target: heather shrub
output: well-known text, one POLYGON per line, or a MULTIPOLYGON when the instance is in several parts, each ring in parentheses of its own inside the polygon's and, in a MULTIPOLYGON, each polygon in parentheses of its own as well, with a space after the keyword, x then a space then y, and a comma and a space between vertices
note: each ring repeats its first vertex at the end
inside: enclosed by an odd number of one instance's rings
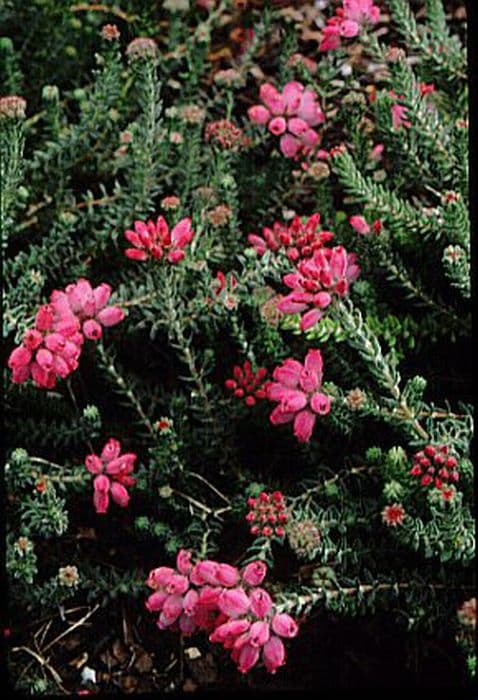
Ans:
POLYGON ((467 685, 475 670, 473 635, 476 625, 473 570, 475 547, 472 454, 470 232, 468 176, 468 99, 465 7, 460 1, 350 0, 293 3, 228 0, 100 4, 13 0, 0 9, 0 88, 1 226, 4 261, 3 327, 4 339, 6 569, 9 599, 3 622, 11 686, 29 694, 260 688, 354 687, 353 670, 335 674, 326 665, 328 633, 349 645, 348 626, 358 617, 362 628, 403 639, 404 656, 380 679, 366 673, 366 684, 428 685, 426 645, 435 639, 453 660, 441 672, 438 652, 429 663, 441 684, 467 685))

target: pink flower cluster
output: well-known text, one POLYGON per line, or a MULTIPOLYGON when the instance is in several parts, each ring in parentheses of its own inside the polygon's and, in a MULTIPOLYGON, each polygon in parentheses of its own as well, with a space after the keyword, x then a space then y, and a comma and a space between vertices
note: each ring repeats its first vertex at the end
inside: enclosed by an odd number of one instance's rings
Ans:
POLYGON ((214 144, 226 150, 235 150, 247 144, 243 131, 233 123, 226 119, 221 119, 207 124, 205 130, 205 140, 214 144))
POLYGON ((449 498, 449 490, 447 487, 449 482, 458 482, 460 478, 457 459, 449 453, 450 451, 448 445, 433 445, 429 444, 425 448, 414 455, 413 465, 409 472, 413 476, 420 477, 420 482, 423 487, 431 486, 441 490, 445 499, 449 498))
POLYGON ((242 367, 238 365, 234 366, 233 371, 233 378, 225 380, 225 387, 229 390, 234 392, 234 396, 244 401, 245 405, 250 407, 255 405, 257 400, 266 399, 267 391, 267 382, 265 381, 267 374, 267 369, 262 367, 253 372, 250 361, 246 360, 242 367))
POLYGON ((248 111, 248 116, 254 123, 267 126, 270 132, 280 137, 280 149, 283 155, 288 158, 296 158, 300 155, 307 155, 320 143, 320 136, 312 127, 317 126, 325 121, 325 116, 322 110, 315 92, 295 80, 286 84, 280 93, 272 84, 266 83, 261 86, 259 94, 263 104, 250 107, 248 111))
MULTIPOLYGON (((391 107, 391 111, 392 125, 393 129, 397 130, 402 127, 411 128, 411 122, 407 119, 408 113, 408 109, 405 105, 401 104, 397 101, 391 107)), ((396 100, 403 100, 405 96, 401 95, 397 95, 392 89, 389 93, 390 97, 396 100)))
POLYGON ((238 303, 235 292, 238 282, 233 273, 230 273, 227 277, 222 271, 218 271, 215 278, 212 283, 212 290, 214 295, 214 299, 208 298, 208 302, 218 301, 222 302, 226 308, 230 310, 236 308, 238 303))
POLYGON ((150 612, 159 613, 157 624, 161 630, 174 629, 188 635, 200 629, 208 632, 210 642, 222 644, 224 648, 231 651, 231 657, 241 673, 246 673, 261 660, 269 672, 273 673, 285 663, 286 653, 282 639, 295 637, 298 632, 298 625, 289 614, 278 612, 270 595, 260 586, 267 574, 267 565, 261 561, 252 562, 240 570, 231 565, 210 560, 199 561, 193 565, 190 551, 180 550, 176 560, 176 569, 163 566, 151 571, 146 582, 153 592, 146 601, 146 607, 150 612))
POLYGON ((333 238, 334 234, 330 231, 320 230, 320 213, 315 213, 303 223, 299 215, 294 218, 289 226, 275 221, 272 229, 264 226, 262 238, 255 234, 249 234, 248 239, 260 257, 268 250, 275 253, 283 250, 290 261, 295 262, 302 258, 310 258, 316 250, 320 248, 327 242, 333 238))
POLYGON ((50 302, 40 307, 36 315, 35 326, 26 331, 20 346, 14 349, 8 358, 8 365, 12 372, 12 382, 23 383, 31 377, 36 386, 49 389, 54 388, 57 377, 64 378, 77 369, 84 338, 98 340, 102 335, 102 327, 113 326, 123 320, 125 313, 119 306, 107 306, 112 291, 110 285, 103 283, 93 289, 89 281, 80 278, 76 283, 68 285, 64 291, 54 290, 50 297, 50 302))
POLYGON ((283 494, 278 490, 270 494, 262 491, 257 498, 251 497, 248 500, 248 505, 250 509, 245 519, 251 524, 250 529, 250 533, 255 536, 260 535, 266 537, 270 537, 275 534, 278 537, 282 537, 286 534, 283 525, 288 521, 288 515, 285 511, 285 502, 283 494))
POLYGON ((294 421, 294 434, 300 442, 309 442, 315 423, 317 415, 325 415, 329 413, 331 404, 330 397, 320 391, 323 371, 323 362, 320 350, 312 348, 307 354, 303 364, 296 360, 289 358, 284 361, 281 366, 274 368, 273 377, 275 381, 268 383, 267 396, 269 400, 279 402, 270 416, 270 420, 273 425, 278 425, 294 421))
POLYGON ((183 260, 185 256, 184 248, 190 243, 195 233, 191 228, 191 219, 187 217, 180 220, 169 232, 169 227, 163 216, 159 216, 155 224, 151 219, 146 222, 134 221, 134 230, 126 230, 124 236, 134 247, 125 250, 125 255, 131 259, 143 261, 149 258, 160 259, 165 255, 169 263, 175 264, 183 260))
POLYGON ((342 245, 331 248, 317 248, 310 259, 298 261, 295 272, 284 275, 283 281, 292 291, 281 300, 277 306, 280 311, 287 314, 303 313, 300 325, 301 330, 307 330, 316 324, 322 316, 322 310, 330 304, 334 295, 341 297, 347 294, 351 283, 358 277, 360 269, 356 262, 356 254, 348 253, 342 245))
POLYGON ((373 232, 378 235, 382 229, 382 222, 378 219, 375 219, 371 226, 362 215, 354 215, 349 218, 349 224, 353 227, 355 231, 361 235, 367 235, 373 232))
POLYGON ((380 11, 379 7, 373 4, 373 0, 343 0, 343 7, 336 10, 336 14, 328 20, 326 27, 323 30, 323 37, 318 49, 322 52, 338 48, 341 44, 341 38, 351 38, 355 37, 359 34, 361 26, 368 22, 375 25, 379 20, 380 16, 380 11))
POLYGON ((97 513, 102 514, 107 513, 110 497, 121 507, 127 507, 130 497, 127 488, 133 486, 137 481, 131 476, 137 456, 134 452, 121 454, 121 443, 117 440, 111 437, 104 446, 100 456, 93 453, 85 457, 85 464, 89 472, 96 476, 93 482, 94 490, 93 502, 97 513))

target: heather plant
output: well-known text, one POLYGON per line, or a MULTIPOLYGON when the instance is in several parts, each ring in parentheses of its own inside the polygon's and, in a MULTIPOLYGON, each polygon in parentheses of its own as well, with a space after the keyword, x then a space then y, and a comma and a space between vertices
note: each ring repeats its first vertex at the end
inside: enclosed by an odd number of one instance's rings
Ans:
POLYGON ((473 568, 475 552, 470 355, 471 314, 466 17, 462 3, 353 0, 293 4, 235 0, 100 4, 11 0, 0 11, 0 216, 4 262, 3 328, 4 340, 6 569, 9 601, 3 624, 11 685, 27 693, 190 690, 198 686, 271 687, 287 674, 297 688, 312 687, 331 687, 327 668, 317 671, 314 650, 327 624, 362 616, 365 625, 381 615, 403 633, 416 657, 423 639, 445 640, 463 662, 454 676, 464 686, 476 668, 472 638, 476 623, 473 568), (208 681, 194 659, 223 666, 225 675, 208 681), (119 629, 128 650, 122 668, 115 635, 119 629))

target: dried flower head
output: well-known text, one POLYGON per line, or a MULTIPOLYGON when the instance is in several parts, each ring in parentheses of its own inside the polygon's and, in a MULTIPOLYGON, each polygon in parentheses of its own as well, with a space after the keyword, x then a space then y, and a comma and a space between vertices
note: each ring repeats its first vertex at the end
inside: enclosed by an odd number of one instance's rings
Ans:
POLYGON ((114 41, 120 39, 120 32, 118 28, 115 24, 107 24, 102 27, 101 31, 101 35, 105 40, 110 41, 114 41))
POLYGON ((207 142, 211 142, 215 145, 223 149, 237 150, 242 144, 244 135, 242 130, 227 119, 222 119, 217 121, 211 122, 206 125, 205 134, 205 138, 207 142))
POLYGON ((477 609, 476 602, 476 597, 474 597, 464 602, 458 610, 457 613, 458 618, 461 624, 467 627, 476 628, 477 609))
POLYGON ((288 66, 293 67, 299 65, 306 69, 309 73, 314 74, 316 73, 318 65, 316 61, 300 53, 293 53, 290 57, 287 63, 288 66))
POLYGON ((321 534, 316 522, 311 519, 306 519, 302 520, 291 520, 288 524, 286 530, 289 543, 291 547, 298 556, 304 558, 312 558, 316 555, 321 543, 321 534))
POLYGON ((231 208, 226 205, 222 204, 217 206, 212 210, 208 214, 208 219, 210 223, 214 226, 222 226, 226 225, 231 218, 232 214, 231 208))
POLYGON ((33 551, 33 543, 28 537, 22 536, 16 540, 14 544, 14 548, 18 554, 22 556, 27 553, 33 551))
POLYGON ((173 145, 178 145, 183 143, 184 139, 181 133, 176 131, 172 132, 171 133, 169 139, 170 143, 175 144, 173 145))
POLYGON ((263 303, 259 308, 259 312, 261 316, 268 325, 275 327, 279 324, 282 314, 278 308, 278 304, 282 301, 283 295, 279 294, 275 294, 270 298, 263 303))
POLYGON ((327 177, 330 175, 330 170, 329 166, 325 163, 320 161, 316 161, 310 165, 307 169, 307 174, 313 179, 318 181, 327 177))
POLYGON ((349 391, 345 399, 347 405, 350 410, 355 411, 363 407, 366 401, 366 396, 364 392, 358 388, 349 391))
POLYGON ((199 199, 208 200, 214 200, 215 198, 216 192, 214 188, 209 186, 199 186, 194 192, 194 196, 199 199))
POLYGON ((58 573, 58 578, 60 585, 71 587, 76 587, 79 582, 79 574, 76 566, 67 566, 63 567, 60 567, 58 573))
POLYGON ((163 7, 171 12, 185 12, 189 10, 190 4, 189 0, 164 0, 163 7))
POLYGON ((130 42, 126 49, 126 54, 131 62, 145 58, 156 58, 158 51, 158 47, 156 43, 153 39, 146 37, 138 37, 130 42))
POLYGON ((215 83, 222 86, 222 85, 230 87, 239 87, 243 85, 245 81, 243 77, 239 71, 233 68, 228 69, 220 70, 215 73, 214 78, 215 83))
POLYGON ((180 119, 186 123, 193 124, 200 124, 204 120, 206 113, 205 109, 193 104, 183 105, 183 106, 179 108, 179 115, 180 119))
POLYGON ((161 207, 164 209, 169 210, 169 209, 173 210, 178 208, 180 204, 180 200, 179 197, 172 195, 173 196, 168 196, 163 198, 161 201, 161 207))
POLYGON ((13 95, 11 96, 0 97, 0 118, 21 119, 25 118, 26 107, 27 105, 25 98, 13 95))
POLYGON ((124 130, 124 131, 120 133, 119 139, 121 144, 128 144, 132 142, 133 140, 133 134, 132 132, 128 130, 124 130))

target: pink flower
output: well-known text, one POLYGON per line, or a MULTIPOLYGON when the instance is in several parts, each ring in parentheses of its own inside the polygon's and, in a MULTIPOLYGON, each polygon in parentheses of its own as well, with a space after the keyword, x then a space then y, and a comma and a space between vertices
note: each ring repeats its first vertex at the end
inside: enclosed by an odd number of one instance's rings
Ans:
POLYGON ((318 101, 318 98, 315 92, 308 88, 303 91, 301 100, 296 115, 303 120, 311 127, 322 124, 325 120, 325 115, 322 110, 318 101))
POLYGON ((201 585, 205 583, 213 585, 218 585, 219 583, 218 575, 219 571, 219 566, 217 562, 210 560, 204 560, 197 563, 194 567, 191 574, 191 580, 193 583, 201 585))
POLYGON ((275 135, 279 135, 283 134, 286 130, 287 126, 286 120, 282 117, 276 117, 269 122, 268 127, 269 131, 275 135))
POLYGON ((291 314, 303 313, 300 326, 302 330, 306 330, 316 324, 322 316, 322 309, 327 307, 332 301, 332 295, 343 296, 348 293, 350 283, 358 277, 360 269, 356 262, 356 254, 348 253, 341 245, 333 248, 320 248, 314 251, 313 257, 307 260, 302 260, 297 264, 296 272, 285 275, 282 282, 294 291, 284 297, 277 306, 280 311, 291 314))
POLYGON ((146 602, 146 608, 151 612, 157 612, 161 611, 163 606, 164 602, 168 596, 168 594, 162 591, 156 591, 151 594, 148 598, 146 602))
POLYGON ((125 231, 125 238, 135 247, 126 249, 125 254, 129 258, 137 260, 145 260, 149 258, 161 259, 164 255, 171 264, 176 264, 185 258, 184 248, 190 243, 194 236, 194 232, 191 227, 191 219, 187 217, 179 221, 170 232, 165 217, 159 216, 155 224, 151 219, 146 222, 134 221, 134 230, 125 231))
POLYGON ((320 350, 309 350, 303 366, 299 361, 288 358, 282 365, 274 370, 273 377, 276 381, 270 383, 268 390, 268 399, 280 402, 270 416, 271 423, 277 425, 294 421, 294 434, 300 442, 309 442, 317 415, 326 415, 330 410, 330 398, 319 391, 322 381, 322 358, 320 350))
POLYGON ((223 644, 229 640, 234 639, 248 630, 251 624, 249 620, 245 619, 240 619, 238 620, 231 620, 216 627, 214 631, 209 636, 209 640, 212 642, 218 642, 223 644))
POLYGON ((368 234, 371 230, 370 226, 364 218, 363 216, 358 215, 354 215, 349 218, 349 223, 359 234, 364 235, 368 234))
POLYGON ((238 588, 224 589, 217 600, 217 604, 220 611, 232 618, 236 618, 246 613, 250 607, 250 600, 243 588, 239 587, 238 588))
POLYGON ((242 673, 247 673, 258 662, 260 655, 260 649, 255 646, 246 643, 240 650, 238 657, 238 670, 242 673))
POLYGON ((13 350, 7 362, 13 373, 12 380, 17 383, 24 383, 30 376, 38 387, 53 388, 57 377, 64 378, 77 369, 84 337, 96 340, 102 335, 102 326, 113 326, 124 318, 124 311, 116 306, 106 306, 112 290, 108 284, 102 284, 93 289, 87 280, 81 279, 75 283, 68 285, 64 291, 54 290, 50 297, 50 303, 40 307, 36 315, 35 328, 27 329, 20 347, 13 350))
POLYGON ((261 100, 272 115, 280 115, 284 113, 284 99, 280 92, 270 83, 266 83, 260 86, 259 95, 261 100))
POLYGON ((218 567, 217 578, 220 584, 226 587, 231 587, 236 586, 239 580, 239 572, 237 568, 225 563, 221 563, 218 567))
POLYGON ((372 24, 378 23, 380 16, 380 11, 379 7, 373 4, 373 0, 343 0, 343 5, 344 15, 348 20, 352 20, 360 24, 363 24, 368 21, 372 24))
POLYGON ((338 48, 341 44, 341 37, 348 38, 353 38, 359 34, 361 26, 367 23, 375 24, 379 21, 380 15, 380 11, 378 7, 373 4, 373 0, 343 0, 343 7, 337 9, 336 14, 328 20, 327 24, 322 31, 323 38, 319 46, 320 52, 338 48))
POLYGON ((281 93, 271 83, 266 83, 261 86, 259 94, 263 105, 255 105, 248 109, 248 117, 255 123, 261 125, 267 125, 270 132, 280 137, 280 150, 286 158, 295 158, 300 154, 307 155, 321 141, 318 134, 312 127, 317 126, 325 121, 325 116, 320 106, 315 92, 296 81, 291 81, 285 85, 281 93))
POLYGON ((230 273, 228 277, 221 271, 218 271, 212 284, 212 288, 214 296, 214 299, 208 298, 208 303, 212 303, 214 301, 221 301, 227 309, 231 310, 237 307, 237 299, 235 295, 235 290, 237 286, 238 282, 233 273, 230 273))
POLYGON ((269 624, 262 620, 258 620, 251 625, 249 632, 248 638, 248 642, 254 647, 262 647, 268 640, 270 636, 270 631, 269 624))
POLYGON ((246 516, 246 520, 251 524, 250 529, 250 533, 254 535, 261 534, 266 537, 274 534, 279 537, 284 535, 283 524, 287 522, 289 516, 285 512, 285 505, 284 498, 281 492, 277 491, 270 496, 265 492, 261 492, 258 498, 248 498, 248 504, 251 509, 246 516))
POLYGON ((110 438, 104 446, 100 456, 92 453, 85 458, 86 469, 95 475, 94 483, 94 504, 96 512, 104 515, 108 509, 110 496, 120 507, 128 507, 130 496, 126 488, 135 485, 135 479, 131 476, 137 456, 133 453, 120 454, 121 446, 118 440, 110 438))
POLYGON ((188 575, 192 568, 191 556, 191 552, 182 549, 178 552, 176 562, 176 566, 178 570, 181 574, 188 575))
POLYGON ((266 398, 267 390, 267 384, 266 380, 267 372, 266 368, 261 367, 253 371, 250 361, 246 360, 242 366, 236 365, 233 368, 233 378, 225 380, 225 386, 228 390, 233 391, 235 397, 243 401, 246 406, 251 407, 255 405, 257 401, 266 398))
POLYGON ((275 673, 278 667, 284 665, 285 661, 285 650, 283 641, 278 637, 273 634, 264 646, 263 653, 263 657, 264 663, 268 671, 273 674, 275 673))
POLYGON ((105 475, 98 475, 94 480, 94 504, 97 513, 104 514, 107 512, 109 501, 109 497, 108 493, 110 488, 110 481, 105 475))
POLYGON ((158 590, 162 587, 166 587, 169 581, 174 574, 174 568, 162 566, 155 569, 151 571, 146 582, 149 587, 155 590, 158 590))
POLYGON ((264 578, 267 566, 261 561, 250 563, 239 573, 235 567, 212 560, 197 561, 192 567, 191 553, 183 549, 177 555, 177 564, 182 568, 183 574, 169 567, 160 567, 151 571, 146 584, 153 589, 145 604, 149 612, 158 613, 157 625, 160 630, 172 629, 189 635, 198 630, 207 630, 210 643, 220 643, 226 649, 231 651, 231 657, 241 673, 246 673, 262 660, 267 670, 272 673, 285 662, 285 648, 278 635, 288 638, 295 636, 298 631, 297 623, 286 613, 278 613, 270 596, 265 590, 256 587, 264 578), (240 586, 226 587, 241 580, 246 586, 253 586, 249 594, 240 586), (204 579, 219 579, 219 585, 205 583, 204 579))
POLYGON ((189 616, 194 616, 196 609, 199 599, 199 595, 196 590, 190 588, 184 596, 183 605, 184 613, 189 616))
POLYGON ((338 24, 332 24, 330 23, 325 26, 322 31, 322 39, 319 46, 319 51, 324 52, 329 50, 333 50, 341 46, 341 37, 340 28, 338 24))
POLYGON ((267 566, 265 562, 260 560, 257 560, 246 565, 242 572, 242 578, 244 582, 253 587, 258 586, 262 583, 267 573, 267 566))
POLYGON ((278 635, 284 637, 291 638, 297 636, 298 632, 298 626, 291 616, 286 613, 280 613, 275 615, 272 619, 271 625, 274 632, 278 635))
MULTIPOLYGON (((391 107, 392 125, 394 129, 398 129, 402 127, 410 128, 412 126, 410 121, 407 118, 408 112, 408 108, 403 105, 396 102, 391 107)), ((398 96, 394 91, 390 91, 390 96, 395 99, 403 99, 403 96, 398 96)))
POLYGON ((260 257, 268 250, 275 252, 283 251, 290 261, 296 262, 301 258, 308 258, 312 256, 315 250, 322 247, 325 243, 332 239, 334 234, 330 231, 322 230, 320 226, 320 213, 316 212, 304 221, 297 215, 289 225, 277 222, 274 223, 272 229, 264 226, 262 237, 252 234, 248 235, 248 239, 260 257))
POLYGON ((272 600, 269 594, 264 589, 260 588, 256 588, 251 591, 249 595, 251 603, 251 610, 257 617, 262 618, 266 617, 271 610, 273 605, 272 600))
POLYGON ((263 125, 268 123, 270 119, 270 114, 269 110, 265 107, 261 105, 254 105, 248 109, 248 115, 250 120, 257 124, 263 125))
POLYGON ((299 153, 301 149, 301 143, 297 138, 290 134, 284 134, 280 140, 280 149, 283 155, 288 158, 292 158, 296 157, 299 153))

